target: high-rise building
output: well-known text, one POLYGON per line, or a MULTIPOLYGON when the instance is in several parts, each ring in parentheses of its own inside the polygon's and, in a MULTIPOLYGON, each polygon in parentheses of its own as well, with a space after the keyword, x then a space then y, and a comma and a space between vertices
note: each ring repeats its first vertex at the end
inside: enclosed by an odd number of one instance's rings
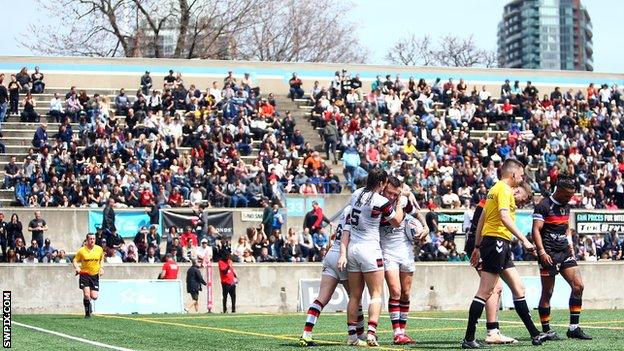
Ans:
POLYGON ((513 0, 504 7, 503 18, 498 27, 498 58, 500 67, 535 69, 570 70, 593 70, 592 24, 589 14, 579 0, 513 0))

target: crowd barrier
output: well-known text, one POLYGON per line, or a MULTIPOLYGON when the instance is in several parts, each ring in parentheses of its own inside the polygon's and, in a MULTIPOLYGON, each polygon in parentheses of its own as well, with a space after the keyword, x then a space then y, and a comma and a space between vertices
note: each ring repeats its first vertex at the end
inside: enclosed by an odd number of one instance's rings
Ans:
MULTIPOLYGON (((82 293, 78 288, 78 279, 70 265, 41 264, 37 265, 19 264, 0 264, 0 289, 12 291, 14 313, 81 313, 83 309, 82 302, 82 293)), ((319 279, 322 265, 315 263, 283 264, 235 264, 239 282, 237 288, 237 312, 263 312, 272 313, 301 311, 300 300, 300 279, 319 279)), ((431 310, 466 310, 478 287, 477 273, 466 263, 417 263, 412 289, 411 306, 412 311, 431 310)), ((624 263, 611 261, 589 263, 581 262, 579 266, 585 283, 583 307, 589 309, 619 309, 624 303, 624 293, 621 288, 621 283, 624 279, 624 263)), ((120 264, 106 266, 102 279, 128 280, 133 279, 154 279, 161 270, 161 264, 120 264)), ((221 310, 221 291, 218 269, 212 269, 215 302, 213 313, 221 310)), ((522 277, 539 277, 538 264, 521 262, 516 264, 522 277)), ((206 311, 207 296, 205 287, 199 298, 202 313, 206 311)), ((184 281, 189 264, 181 264, 179 279, 184 281)), ((184 304, 190 303, 190 296, 183 287, 184 304)), ((529 289, 526 294, 538 294, 534 289, 529 289)))

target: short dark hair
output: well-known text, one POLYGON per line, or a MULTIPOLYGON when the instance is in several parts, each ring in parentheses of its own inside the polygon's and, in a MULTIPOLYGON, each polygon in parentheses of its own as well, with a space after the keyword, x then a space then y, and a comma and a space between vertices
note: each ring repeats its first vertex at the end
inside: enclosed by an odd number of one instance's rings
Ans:
POLYGON ((402 186, 402 182, 395 176, 389 176, 387 179, 388 183, 392 185, 393 186, 398 188, 398 187, 402 186))
POLYGON ((570 175, 559 175, 558 180, 557 178, 556 186, 559 188, 563 188, 567 189, 576 190, 576 181, 574 177, 570 175))

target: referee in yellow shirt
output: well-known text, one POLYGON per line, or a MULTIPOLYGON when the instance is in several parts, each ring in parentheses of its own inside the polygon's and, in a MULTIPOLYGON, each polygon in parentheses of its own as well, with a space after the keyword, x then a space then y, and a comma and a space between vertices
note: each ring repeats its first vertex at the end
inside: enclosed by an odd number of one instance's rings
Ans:
POLYGON ((102 265, 104 254, 102 247, 95 244, 95 236, 92 232, 86 235, 86 244, 78 250, 72 262, 77 275, 79 275, 79 288, 84 292, 83 301, 85 312, 85 318, 90 318, 92 310, 91 304, 91 300, 95 300, 98 298, 99 284, 99 275, 102 274, 102 265))
POLYGON ((514 189, 523 183, 524 173, 524 165, 516 159, 508 159, 503 164, 501 170, 501 179, 488 192, 485 205, 476 230, 475 248, 471 257, 471 264, 476 267, 481 257, 482 267, 479 289, 470 306, 468 324, 462 348, 467 349, 477 349, 482 347, 475 339, 476 325, 483 312, 486 302, 493 292, 500 277, 509 287, 513 295, 515 309, 531 336, 533 345, 541 345, 546 338, 546 334, 539 332, 531 318, 530 311, 525 299, 525 289, 520 277, 513 263, 510 247, 511 236, 516 236, 528 252, 534 252, 535 248, 520 231, 515 224, 516 203, 514 197, 514 189))

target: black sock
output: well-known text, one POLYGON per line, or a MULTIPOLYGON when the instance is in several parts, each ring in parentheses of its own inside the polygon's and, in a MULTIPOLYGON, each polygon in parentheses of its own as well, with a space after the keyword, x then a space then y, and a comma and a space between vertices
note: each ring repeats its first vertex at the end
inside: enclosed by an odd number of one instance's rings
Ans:
POLYGON ((83 298, 83 303, 85 311, 85 315, 89 315, 91 311, 90 310, 90 300, 87 298, 83 298))
POLYGON ((478 322, 478 320, 481 316, 483 312, 485 305, 485 300, 475 296, 470 306, 468 323, 465 336, 465 341, 474 341, 475 339, 476 326, 478 322))
POLYGON ((571 296, 569 302, 570 320, 570 324, 573 325, 577 325, 579 324, 581 309, 582 311, 582 297, 579 297, 571 296))
POLYGON ((514 300, 514 306, 518 315, 521 319, 532 337, 534 337, 540 334, 539 330, 535 326, 534 322, 532 321, 529 308, 524 297, 519 298, 514 300))
POLYGON ((551 308, 549 307, 543 307, 539 306, 538 309, 539 314, 543 332, 546 332, 550 331, 550 324, 549 326, 551 308))
POLYGON ((499 323, 497 322, 487 322, 486 324, 486 328, 488 331, 496 329, 499 329, 499 323))

